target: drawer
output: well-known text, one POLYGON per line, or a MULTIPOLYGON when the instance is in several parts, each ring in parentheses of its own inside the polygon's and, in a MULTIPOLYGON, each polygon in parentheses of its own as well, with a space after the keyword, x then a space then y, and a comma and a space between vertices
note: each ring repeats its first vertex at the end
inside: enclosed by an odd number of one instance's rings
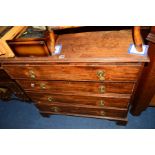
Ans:
POLYGON ((14 52, 16 56, 24 57, 35 56, 49 56, 50 54, 46 45, 46 41, 45 40, 40 38, 39 40, 39 38, 32 40, 29 38, 21 38, 23 39, 19 38, 21 39, 16 39, 9 41, 8 40, 8 44, 13 52, 14 52))
POLYGON ((106 107, 115 107, 124 108, 128 108, 129 98, 130 100, 130 95, 121 95, 109 96, 97 95, 85 96, 70 94, 72 95, 56 94, 50 94, 30 92, 26 92, 27 95, 36 103, 46 104, 50 104, 59 103, 60 105, 64 103, 68 104, 69 105, 82 105, 89 106, 106 107))
POLYGON ((48 105, 36 104, 36 106, 41 112, 46 113, 47 111, 47 113, 64 114, 75 115, 73 114, 78 115, 86 116, 90 117, 88 116, 101 117, 113 117, 126 118, 128 110, 126 109, 119 109, 105 108, 99 109, 101 108, 94 108, 86 107, 74 106, 58 105, 56 104, 52 105, 48 105))
POLYGON ((125 65, 125 63, 122 65, 72 65, 68 64, 60 65, 4 65, 4 68, 11 77, 15 79, 24 79, 29 78, 27 79, 46 80, 58 80, 77 81, 134 81, 136 80, 140 70, 141 66, 138 62, 136 66, 136 64, 132 65, 129 64, 125 65))
POLYGON ((43 81, 17 80, 17 81, 22 88, 26 90, 39 91, 49 91, 53 93, 86 93, 99 94, 114 93, 127 94, 131 94, 133 90, 134 86, 134 83, 128 82, 121 82, 123 83, 117 82, 83 82, 65 81, 43 81))

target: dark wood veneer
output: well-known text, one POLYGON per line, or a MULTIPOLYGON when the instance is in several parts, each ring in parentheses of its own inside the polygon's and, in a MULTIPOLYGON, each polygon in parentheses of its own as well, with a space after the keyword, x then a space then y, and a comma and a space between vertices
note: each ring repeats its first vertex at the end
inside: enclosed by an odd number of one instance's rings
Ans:
POLYGON ((127 94, 131 94, 134 88, 134 86, 135 82, 91 82, 91 83, 86 81, 82 82, 72 81, 48 81, 40 80, 42 81, 27 80, 23 79, 25 80, 16 80, 25 90, 36 91, 45 91, 55 93, 74 93, 74 94, 78 93, 82 93, 101 94, 114 93, 127 94))
POLYGON ((36 64, 37 65, 14 65, 14 69, 11 65, 3 65, 3 66, 5 70, 12 78, 17 79, 27 79, 27 78, 31 79, 30 74, 31 71, 33 71, 35 76, 36 81, 37 80, 65 80, 70 81, 68 80, 75 81, 99 81, 97 74, 98 71, 104 71, 105 73, 105 80, 103 81, 136 81, 137 76, 139 75, 139 71, 141 67, 141 63, 134 66, 132 64, 130 65, 103 65, 96 65, 86 66, 85 64, 77 66, 71 64, 51 65, 45 65, 41 66, 36 64))
POLYGON ((94 94, 95 95, 89 94, 84 94, 84 93, 80 95, 76 94, 65 95, 67 94, 63 93, 65 94, 56 94, 44 93, 26 92, 31 99, 37 103, 47 104, 51 104, 58 103, 61 105, 61 104, 65 103, 69 105, 82 105, 89 106, 104 107, 115 107, 124 108, 128 108, 129 101, 130 99, 130 95, 120 95, 114 94, 110 96, 98 95, 98 96, 94 94))

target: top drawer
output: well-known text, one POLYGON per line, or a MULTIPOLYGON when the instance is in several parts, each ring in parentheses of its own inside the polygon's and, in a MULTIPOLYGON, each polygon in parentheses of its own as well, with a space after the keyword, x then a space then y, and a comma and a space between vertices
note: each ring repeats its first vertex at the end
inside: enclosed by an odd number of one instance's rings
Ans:
POLYGON ((69 64, 47 65, 5 65, 3 66, 5 70, 12 78, 17 79, 23 79, 42 80, 60 80, 81 81, 134 81, 136 80, 140 70, 141 66, 141 64, 125 64, 125 63, 122 65, 73 65, 69 64))

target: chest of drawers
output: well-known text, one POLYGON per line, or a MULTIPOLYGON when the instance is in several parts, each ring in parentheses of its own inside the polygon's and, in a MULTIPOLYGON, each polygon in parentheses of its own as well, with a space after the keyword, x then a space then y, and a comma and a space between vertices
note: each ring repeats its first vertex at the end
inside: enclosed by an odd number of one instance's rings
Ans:
POLYGON ((3 61, 2 65, 4 70, 22 87, 25 92, 31 99, 42 115, 47 116, 53 114, 59 114, 79 116, 101 118, 119 121, 117 122, 127 123, 127 118, 128 110, 132 100, 137 83, 143 69, 144 63, 149 61, 148 57, 128 54, 128 49, 131 42, 132 44, 132 36, 131 31, 110 31, 108 32, 89 32, 73 34, 65 34, 58 37, 56 44, 62 44, 62 49, 61 54, 50 57, 34 57, 12 58, 3 61))

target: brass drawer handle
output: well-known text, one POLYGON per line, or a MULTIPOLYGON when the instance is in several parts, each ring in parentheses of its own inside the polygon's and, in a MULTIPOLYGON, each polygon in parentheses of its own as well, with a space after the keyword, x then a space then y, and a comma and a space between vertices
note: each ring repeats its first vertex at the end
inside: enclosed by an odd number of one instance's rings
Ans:
POLYGON ((51 102, 53 101, 53 98, 52 97, 48 97, 48 101, 51 102))
POLYGON ((99 70, 98 72, 97 70, 97 75, 100 81, 101 79, 101 81, 105 80, 105 71, 99 70))
POLYGON ((58 112, 59 110, 59 108, 57 107, 51 107, 50 109, 54 112, 58 112))
POLYGON ((105 93, 105 85, 104 87, 103 85, 99 87, 99 89, 100 93, 105 93))
POLYGON ((43 83, 41 83, 40 86, 41 89, 46 89, 46 85, 43 83))
POLYGON ((100 100, 99 105, 103 107, 105 104, 103 100, 100 100))
POLYGON ((105 116, 105 113, 106 112, 102 111, 99 113, 103 116, 105 116))
POLYGON ((36 78, 35 74, 33 70, 29 70, 29 74, 31 79, 35 79, 36 78))

